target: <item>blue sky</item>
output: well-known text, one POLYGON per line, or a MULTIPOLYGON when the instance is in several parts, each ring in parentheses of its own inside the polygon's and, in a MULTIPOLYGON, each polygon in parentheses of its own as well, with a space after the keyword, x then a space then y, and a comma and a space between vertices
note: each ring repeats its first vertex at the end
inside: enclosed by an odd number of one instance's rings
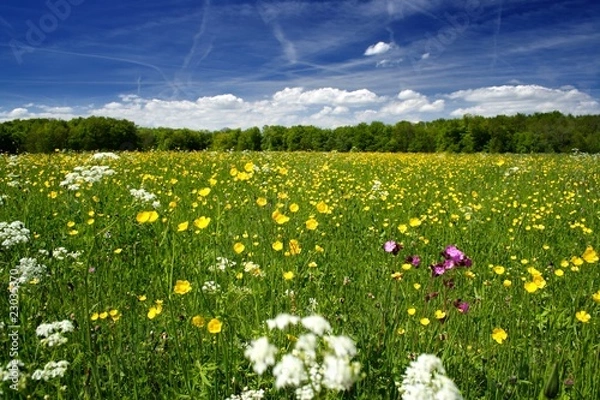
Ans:
POLYGON ((100 115, 130 119, 142 126, 163 126, 211 129, 273 125, 313 124, 324 128, 377 120, 392 124, 401 120, 418 121, 459 117, 466 113, 488 115, 558 111, 574 114, 600 114, 600 5, 594 1, 490 0, 412 0, 286 1, 146 0, 6 0, 0 4, 0 121, 18 118, 45 117, 69 119, 77 116, 100 115))

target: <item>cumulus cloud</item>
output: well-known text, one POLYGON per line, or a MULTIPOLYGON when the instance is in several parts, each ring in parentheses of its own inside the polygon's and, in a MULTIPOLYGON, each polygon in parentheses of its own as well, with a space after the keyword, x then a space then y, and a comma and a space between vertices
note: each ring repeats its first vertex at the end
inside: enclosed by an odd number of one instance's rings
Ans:
POLYGON ((273 96, 273 100, 278 103, 305 104, 333 104, 338 105, 351 104, 353 105, 368 104, 384 100, 374 93, 366 89, 361 89, 353 91, 348 91, 329 87, 306 91, 300 87, 294 88, 285 88, 284 90, 277 92, 273 96))
POLYGON ((382 112, 388 114, 401 116, 402 115, 413 113, 419 113, 438 112, 443 110, 446 102, 442 99, 430 101, 427 96, 409 89, 401 91, 398 95, 396 100, 390 102, 382 108, 382 112))
POLYGON ((392 46, 391 44, 383 42, 379 42, 375 44, 368 47, 364 53, 365 56, 370 56, 383 54, 391 50, 392 46))
POLYGON ((554 89, 536 85, 503 85, 456 91, 446 96, 453 101, 467 103, 466 107, 457 108, 450 113, 451 116, 460 116, 466 114, 489 116, 504 114, 509 115, 519 113, 529 113, 559 111, 576 115, 587 114, 595 114, 600 112, 600 103, 589 95, 573 88, 567 87, 558 89, 554 89))
POLYGON ((253 126, 276 125, 316 125, 322 127, 333 127, 375 121, 394 123, 400 120, 419 121, 462 116, 467 113, 488 116, 506 114, 557 111, 574 114, 600 114, 599 101, 573 87, 564 87, 556 89, 533 85, 506 85, 464 90, 432 96, 410 89, 401 90, 395 97, 381 96, 367 89, 350 90, 328 87, 307 90, 301 87, 289 87, 273 93, 270 97, 258 100, 249 100, 230 94, 200 97, 194 100, 170 100, 142 97, 130 94, 121 96, 117 99, 98 106, 52 106, 36 104, 29 104, 9 110, 0 110, 0 121, 30 118, 55 118, 67 120, 75 117, 95 115, 131 120, 140 126, 202 129, 217 130, 225 127, 246 129, 253 126))

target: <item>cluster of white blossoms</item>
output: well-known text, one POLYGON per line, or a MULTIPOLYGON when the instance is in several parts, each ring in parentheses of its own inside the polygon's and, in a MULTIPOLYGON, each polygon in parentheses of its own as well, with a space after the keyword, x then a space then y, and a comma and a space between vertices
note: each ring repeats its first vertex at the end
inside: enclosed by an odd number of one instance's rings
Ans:
POLYGON ((36 328, 36 335, 42 338, 40 341, 41 343, 50 347, 58 346, 67 342, 67 338, 62 335, 64 334, 73 331, 74 327, 70 320, 66 320, 49 323, 44 323, 40 325, 36 328))
POLYGON ((446 372, 441 360, 434 355, 426 354, 421 354, 416 360, 411 362, 403 375, 402 383, 395 382, 403 400, 462 400, 463 398, 459 390, 451 379, 446 376, 446 372))
POLYGON ((20 243, 25 243, 29 241, 30 233, 29 229, 25 228, 24 223, 20 221, 14 221, 10 223, 4 222, 0 222, 0 243, 3 248, 8 248, 20 243))
POLYGON ((214 281, 205 281, 202 287, 202 291, 208 294, 215 294, 221 291, 221 286, 217 283, 214 281))
POLYGON ((71 258, 75 260, 79 258, 83 253, 82 251, 69 252, 65 247, 60 247, 53 249, 50 253, 48 250, 42 249, 38 250, 38 253, 48 257, 51 257, 58 260, 63 260, 67 258, 71 258))
POLYGON ((299 335, 290 353, 284 354, 277 360, 278 352, 277 347, 270 343, 268 337, 262 337, 252 341, 247 347, 244 353, 245 357, 250 360, 255 372, 261 375, 271 366, 277 389, 288 387, 295 389, 295 395, 298 400, 310 400, 323 390, 328 389, 336 391, 349 390, 359 376, 360 370, 360 363, 351 361, 357 352, 354 342, 346 336, 336 336, 331 334, 331 327, 328 321, 319 315, 313 315, 303 318, 287 314, 280 314, 275 318, 266 321, 269 329, 285 330, 290 326, 301 326, 308 331, 299 335))
POLYGON ((161 203, 157 200, 157 196, 153 193, 149 192, 142 188, 138 189, 130 189, 130 194, 138 201, 142 203, 148 203, 152 205, 152 207, 156 209, 160 207, 161 203))
POLYGON ((120 159, 120 156, 112 152, 100 152, 93 154, 90 158, 90 160, 92 160, 96 161, 105 159, 116 160, 120 159))
POLYGON ((389 195, 388 191, 382 189, 382 182, 378 180, 374 180, 373 183, 371 190, 370 189, 369 199, 372 200, 379 198, 385 198, 389 195))
POLYGON ((16 273, 21 275, 15 280, 20 284, 38 280, 43 277, 46 271, 46 266, 38 262, 37 259, 33 258, 25 257, 27 258, 21 258, 19 262, 15 267, 16 273))
POLYGON ((69 362, 65 360, 62 360, 57 362, 51 361, 46 364, 42 370, 38 369, 33 372, 31 376, 32 380, 42 380, 47 381, 54 378, 59 377, 63 377, 69 365, 69 362))
POLYGON ((244 387, 244 391, 238 395, 233 395, 229 396, 226 400, 260 400, 264 398, 264 394, 265 394, 263 389, 256 390, 245 388, 244 387))
POLYGON ((233 268, 236 264, 236 262, 228 260, 227 258, 223 257, 218 257, 216 258, 217 264, 209 266, 208 269, 210 272, 219 271, 223 272, 228 268, 233 268))
POLYGON ((63 181, 60 182, 60 186, 66 187, 69 190, 79 190, 83 183, 92 184, 101 181, 106 176, 112 175, 116 172, 108 166, 101 166, 95 165, 93 166, 79 166, 74 168, 73 172, 68 173, 63 181))

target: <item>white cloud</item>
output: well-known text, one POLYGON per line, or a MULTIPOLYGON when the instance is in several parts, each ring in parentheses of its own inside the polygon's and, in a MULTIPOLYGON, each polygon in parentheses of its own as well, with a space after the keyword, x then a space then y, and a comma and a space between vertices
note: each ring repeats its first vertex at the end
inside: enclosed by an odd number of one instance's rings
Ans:
POLYGON ((382 108, 382 112, 386 114, 401 116, 406 114, 423 113, 438 112, 443 110, 445 105, 445 101, 441 99, 431 101, 424 95, 409 89, 407 89, 400 92, 397 97, 398 101, 391 101, 382 108))
POLYGON ((456 91, 446 96, 453 101, 474 104, 469 106, 458 108, 451 112, 450 116, 460 116, 466 114, 489 116, 504 114, 509 115, 519 113, 550 112, 555 110, 576 115, 585 114, 596 114, 600 112, 600 103, 589 95, 572 88, 553 89, 537 85, 503 85, 456 91))
POLYGON ((60 107, 32 104, 10 110, 0 110, 0 121, 30 118, 55 118, 68 120, 74 117, 96 115, 131 120, 140 126, 184 128, 216 130, 226 127, 246 129, 253 126, 276 125, 316 125, 322 127, 332 127, 357 124, 361 122, 381 121, 392 124, 400 120, 418 121, 461 116, 466 113, 488 116, 504 114, 543 112, 558 110, 564 113, 581 114, 600 114, 600 103, 587 94, 570 87, 555 89, 533 85, 507 85, 464 90, 430 96, 411 89, 403 89, 394 97, 380 96, 368 89, 350 90, 328 87, 306 90, 301 87, 290 87, 276 92, 266 99, 249 100, 230 94, 201 97, 195 100, 168 100, 142 97, 135 95, 121 95, 118 99, 99 106, 60 107))
POLYGON ((383 99, 367 89, 361 89, 353 91, 348 91, 330 87, 317 89, 306 91, 299 86, 294 88, 285 88, 284 90, 277 92, 273 95, 273 100, 278 103, 303 104, 307 105, 316 104, 354 105, 363 104, 368 104, 383 101, 383 99))
POLYGON ((365 56, 370 56, 383 54, 391 50, 392 46, 393 45, 383 42, 379 42, 376 44, 372 45, 368 47, 364 53, 365 56))

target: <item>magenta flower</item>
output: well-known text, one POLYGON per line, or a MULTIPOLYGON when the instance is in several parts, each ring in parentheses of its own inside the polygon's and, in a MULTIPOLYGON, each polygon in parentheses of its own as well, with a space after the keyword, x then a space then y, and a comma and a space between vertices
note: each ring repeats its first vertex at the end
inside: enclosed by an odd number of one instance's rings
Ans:
POLYGON ((410 263, 411 264, 415 267, 417 267, 420 265, 421 261, 421 260, 420 256, 416 255, 411 255, 413 256, 409 256, 405 259, 406 263, 410 263))
POLYGON ((460 299, 458 299, 454 301, 454 305, 460 313, 464 314, 468 312, 469 308, 469 303, 465 302, 460 299))
POLYGON ((453 245, 448 245, 442 253, 442 255, 446 260, 450 260, 453 264, 449 269, 455 266, 459 266, 470 267, 472 264, 472 260, 466 256, 463 252, 453 245))
POLYGON ((383 248, 385 252, 392 253, 394 256, 398 254, 401 249, 402 251, 403 245, 393 240, 391 240, 384 243, 383 248))

